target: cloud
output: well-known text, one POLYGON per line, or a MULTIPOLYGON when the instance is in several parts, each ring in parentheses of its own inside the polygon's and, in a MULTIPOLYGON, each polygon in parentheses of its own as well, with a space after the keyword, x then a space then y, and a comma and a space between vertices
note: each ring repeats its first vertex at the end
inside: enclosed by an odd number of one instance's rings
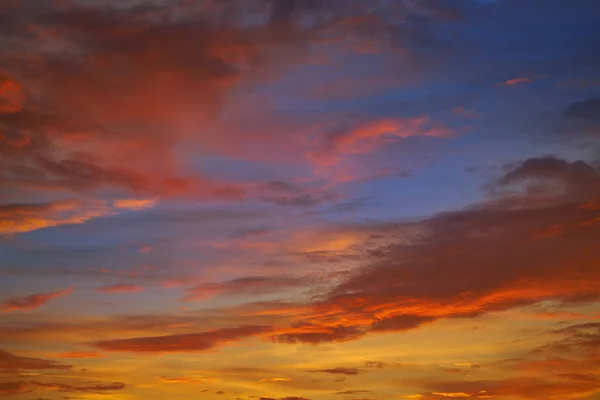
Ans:
POLYGON ((183 301, 191 301, 204 300, 212 297, 224 295, 233 296, 240 296, 257 295, 282 291, 292 288, 299 287, 305 283, 303 279, 294 277, 277 276, 269 277, 254 276, 252 277, 244 277, 222 282, 210 282, 201 284, 185 290, 186 294, 183 301))
POLYGON ((503 85, 508 86, 515 86, 517 85, 530 83, 532 82, 531 78, 525 77, 517 77, 505 81, 503 84, 503 85))
POLYGON ((330 326, 319 324, 307 323, 299 323, 292 327, 276 334, 273 338, 274 340, 285 343, 294 343, 319 344, 331 342, 343 342, 357 339, 366 334, 364 327, 360 326, 343 326, 345 325, 330 326))
POLYGON ((302 185, 294 184, 282 181, 270 181, 256 187, 256 191, 259 198, 264 201, 282 206, 303 207, 313 207, 340 199, 340 195, 330 191, 319 187, 312 187, 309 185, 302 185))
POLYGON ((205 351, 228 343, 240 341, 249 337, 262 335, 271 331, 272 327, 264 325, 248 325, 231 328, 225 328, 199 333, 150 337, 143 337, 127 339, 102 340, 91 344, 100 349, 107 351, 160 353, 162 352, 169 353, 195 351, 205 351))
POLYGON ((436 319, 430 316, 408 315, 395 315, 395 316, 378 320, 371 325, 371 331, 402 331, 416 328, 428 322, 434 321, 436 319))
POLYGON ((525 198, 541 200, 545 198, 554 201, 583 201, 600 197, 600 174, 594 167, 583 161, 579 160, 571 162, 554 156, 544 156, 527 159, 510 169, 490 187, 502 189, 512 189, 519 193, 519 188, 524 187, 522 194, 525 198))
POLYGON ((512 397, 526 399, 553 398, 576 399, 584 398, 595 393, 600 382, 597 377, 586 377, 592 379, 583 379, 579 376, 563 375, 546 379, 534 377, 521 377, 491 380, 483 380, 432 382, 426 384, 433 390, 428 393, 422 393, 420 397, 426 399, 461 398, 479 399, 512 397))
POLYGON ((580 102, 576 102, 570 105, 567 109, 565 114, 566 118, 572 119, 595 120, 600 120, 600 98, 593 98, 580 102))
POLYGON ((436 123, 426 116, 411 118, 390 118, 364 122, 359 122, 349 127, 334 127, 318 141, 314 150, 309 151, 307 155, 317 166, 326 167, 337 164, 342 157, 364 154, 372 152, 385 144, 411 137, 428 137, 447 138, 455 135, 454 131, 436 123))
POLYGON ((152 199, 124 199, 116 200, 113 204, 115 208, 119 209, 136 210, 134 211, 142 210, 154 207, 158 202, 158 198, 152 199))
POLYGON ((126 209, 134 211, 139 211, 153 206, 155 203, 144 203, 144 206, 138 205, 132 208, 128 199, 122 199, 129 208, 123 206, 115 208, 110 207, 106 202, 98 201, 65 200, 47 203, 11 204, 0 205, 0 235, 10 235, 28 232, 51 227, 74 224, 81 224, 93 219, 114 215, 119 211, 126 209))
POLYGON ((143 290, 142 286, 131 284, 112 284, 110 285, 104 285, 97 288, 96 290, 100 292, 107 293, 117 293, 138 292, 143 290))
POLYGON ((594 354, 599 347, 600 349, 600 323, 592 322, 587 323, 572 325, 554 331, 555 334, 564 336, 564 338, 558 341, 542 346, 535 351, 543 353, 562 351, 571 352, 584 352, 584 354, 594 354))
POLYGON ((23 86, 13 77, 5 71, 0 70, 0 114, 10 114, 21 111, 24 107, 26 96, 23 86))
MULTIPOLYGON (((597 184, 596 172, 584 162, 569 162, 553 158, 529 159, 509 170, 496 184, 509 186, 534 178, 544 182, 557 181, 567 189, 552 192, 544 203, 529 202, 532 192, 524 192, 516 199, 510 194, 500 200, 434 216, 418 222, 422 235, 409 241, 393 241, 369 251, 366 263, 339 284, 334 286, 317 301, 282 311, 296 318, 296 323, 276 333, 275 340, 313 344, 357 339, 369 333, 403 331, 417 328, 443 318, 461 318, 474 317, 549 300, 570 303, 591 301, 598 298, 600 287, 600 272, 595 266, 600 260, 600 251, 593 250, 600 235, 599 193, 591 183, 597 184), (559 227, 558 234, 542 234, 550 227, 559 227), (528 206, 522 208, 523 200, 528 206)), ((381 229, 388 236, 395 230, 402 231, 404 224, 382 224, 381 229)))
POLYGON ((0 395, 6 396, 11 395, 17 395, 29 392, 33 390, 30 387, 26 382, 22 381, 17 381, 13 382, 0 382, 0 395))
POLYGON ((52 300, 72 293, 73 289, 69 288, 64 290, 52 292, 38 293, 22 297, 16 297, 10 298, 1 303, 0 304, 0 312, 8 312, 24 310, 29 310, 41 307, 52 300))
POLYGON ((34 358, 18 356, 2 350, 0 350, 0 370, 10 371, 27 370, 42 370, 46 369, 63 370, 69 370, 73 366, 64 364, 54 361, 34 358))
POLYGON ((31 383, 39 388, 50 391, 67 392, 72 392, 100 394, 108 394, 125 389, 127 385, 120 382, 90 382, 80 385, 64 384, 66 383, 48 382, 32 381, 31 383))
POLYGON ((277 398, 265 397, 260 397, 260 400, 311 400, 309 399, 304 397, 288 396, 286 397, 277 398))
POLYGON ((192 377, 161 377, 160 380, 161 382, 169 384, 202 384, 206 383, 206 380, 198 378, 192 377))
POLYGON ((313 370, 309 370, 305 372, 316 372, 332 374, 351 375, 357 375, 363 371, 363 370, 356 368, 352 368, 339 367, 335 368, 325 369, 313 370))
MULTIPOLYGON (((402 28, 380 9, 383 2, 365 3, 353 0, 353 6, 340 8, 335 1, 288 2, 256 0, 238 0, 199 5, 187 2, 110 4, 73 2, 65 5, 50 3, 38 8, 22 3, 6 9, 8 23, 2 30, 2 42, 6 49, 1 60, 6 69, 0 76, 0 122, 3 138, 0 142, 2 182, 20 190, 92 191, 108 187, 127 193, 236 199, 244 196, 244 186, 216 180, 187 169, 186 149, 200 148, 210 154, 251 157, 255 153, 262 153, 263 146, 255 146, 257 135, 250 135, 243 108, 230 106, 244 99, 241 92, 255 84, 275 80, 285 71, 329 57, 322 49, 325 40, 336 49, 357 48, 355 41, 368 41, 370 46, 394 46, 389 37, 392 33, 396 41, 412 45, 436 42, 422 25, 404 17, 413 15, 430 24, 448 21, 448 15, 440 6, 400 4, 402 28), (253 24, 246 23, 249 9, 254 13, 253 24), (225 129, 228 123, 241 125, 240 129, 225 129)), ((293 154, 298 151, 280 131, 266 129, 264 120, 260 129, 264 143, 275 143, 280 153, 293 154)))
POLYGON ((80 224, 92 219, 112 214, 111 209, 102 204, 96 203, 87 204, 76 200, 68 200, 51 203, 33 204, 9 204, 0 206, 0 234, 7 235, 27 232, 49 227, 58 226, 68 224, 80 224))
POLYGON ((474 110, 470 109, 465 109, 464 107, 460 106, 452 109, 452 113, 457 116, 458 116, 471 119, 478 119, 482 117, 474 110))
MULTIPOLYGON (((45 6, 36 10, 24 5, 14 8, 13 23, 3 34, 4 39, 18 40, 22 45, 2 57, 9 70, 0 76, 1 113, 12 113, 0 122, 12 136, 26 136, 30 142, 20 146, 2 144, 4 179, 15 184, 46 185, 61 190, 88 190, 109 185, 140 193, 168 194, 195 190, 208 195, 220 196, 233 190, 199 176, 189 177, 175 166, 170 149, 187 132, 212 120, 221 110, 225 93, 238 82, 244 71, 262 51, 260 43, 278 44, 269 27, 248 30, 239 24, 231 25, 218 20, 219 10, 180 5, 127 7, 95 4, 83 5, 73 3, 66 7, 45 6), (22 109, 22 96, 18 85, 10 74, 24 76, 25 83, 35 82, 36 96, 31 98, 27 109, 22 109), (206 24, 190 24, 187 18, 209 19, 206 24), (23 42, 23 34, 33 29, 36 33, 23 42), (188 16, 182 20, 176 17, 182 12, 188 16), (19 15, 29 15, 26 23, 19 15), (173 18, 165 18, 165 14, 172 14, 173 18)), ((237 3, 219 8, 239 15, 243 8, 237 3)), ((212 139, 205 137, 204 141, 207 146, 212 139)))
POLYGON ((308 193, 297 195, 292 195, 273 197, 266 197, 265 201, 284 206, 307 207, 311 207, 336 200, 340 197, 334 193, 322 192, 309 194, 308 193))
POLYGON ((337 392, 334 394, 339 395, 349 395, 365 393, 372 393, 372 391, 370 390, 346 390, 344 391, 337 392))
POLYGON ((77 352, 68 352, 57 354, 56 357, 63 358, 102 358, 102 356, 99 352, 91 351, 79 351, 77 352))

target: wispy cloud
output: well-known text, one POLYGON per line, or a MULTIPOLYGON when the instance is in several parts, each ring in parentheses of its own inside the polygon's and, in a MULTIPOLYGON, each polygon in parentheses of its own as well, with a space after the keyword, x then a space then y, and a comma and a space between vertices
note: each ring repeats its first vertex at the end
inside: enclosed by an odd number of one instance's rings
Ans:
POLYGON ((28 310, 35 309, 41 307, 52 300, 72 293, 74 289, 70 288, 64 290, 52 292, 38 293, 20 297, 12 297, 0 303, 0 312, 8 312, 28 310))

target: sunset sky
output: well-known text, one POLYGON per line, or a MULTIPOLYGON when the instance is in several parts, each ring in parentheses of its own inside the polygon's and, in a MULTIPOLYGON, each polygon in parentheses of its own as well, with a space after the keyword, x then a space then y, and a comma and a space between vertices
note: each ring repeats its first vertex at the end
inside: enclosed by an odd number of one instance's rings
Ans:
POLYGON ((600 0, 1 0, 0 5, 0 400, 460 400, 465 399, 600 400, 600 0))

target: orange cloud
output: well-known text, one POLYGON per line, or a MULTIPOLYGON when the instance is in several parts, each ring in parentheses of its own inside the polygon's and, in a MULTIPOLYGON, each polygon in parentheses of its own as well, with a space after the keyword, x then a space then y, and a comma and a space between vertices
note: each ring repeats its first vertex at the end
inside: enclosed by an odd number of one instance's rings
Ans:
POLYGON ((134 210, 136 211, 154 207, 158 202, 158 198, 152 199, 124 199, 116 200, 113 204, 115 208, 120 209, 134 210))
POLYGON ((44 228, 69 224, 80 224, 92 219, 112 214, 111 209, 100 203, 95 203, 88 204, 74 200, 66 200, 53 203, 33 204, 12 204, 0 206, 0 235, 7 235, 32 231, 44 228))
POLYGON ((442 389, 422 394, 422 398, 430 399, 453 398, 469 398, 473 399, 504 398, 511 397, 525 399, 556 398, 569 399, 581 399, 596 393, 599 382, 596 376, 581 376, 574 374, 540 378, 527 377, 489 380, 453 381, 427 383, 427 386, 442 389))
POLYGON ((111 285, 105 285, 98 288, 97 287, 97 291, 105 293, 119 293, 134 292, 138 292, 143 290, 143 288, 137 285, 131 284, 113 284, 111 285))
POLYGON ((73 289, 70 288, 65 290, 53 292, 41 293, 34 294, 23 297, 16 297, 10 298, 1 303, 0 304, 0 312, 8 312, 24 310, 29 310, 41 307, 48 302, 56 298, 72 293, 73 289))
POLYGON ((276 378, 265 378, 259 379, 259 382, 264 383, 272 383, 285 382, 289 382, 293 380, 290 378, 278 377, 274 377, 276 378))
POLYGON ((51 203, 23 204, 16 204, 0 205, 0 235, 9 235, 23 233, 45 228, 53 227, 72 224, 81 224, 93 219, 116 214, 118 210, 123 209, 138 211, 154 205, 157 203, 146 202, 143 207, 139 202, 134 207, 130 200, 124 199, 125 203, 116 209, 109 206, 104 202, 97 201, 64 200, 51 203))
POLYGON ((102 358, 103 356, 98 352, 82 351, 78 351, 80 352, 69 352, 57 354, 56 357, 61 358, 102 358))
POLYGON ((206 380, 190 377, 161 377, 160 380, 162 383, 173 384, 202 384, 206 383, 206 380))

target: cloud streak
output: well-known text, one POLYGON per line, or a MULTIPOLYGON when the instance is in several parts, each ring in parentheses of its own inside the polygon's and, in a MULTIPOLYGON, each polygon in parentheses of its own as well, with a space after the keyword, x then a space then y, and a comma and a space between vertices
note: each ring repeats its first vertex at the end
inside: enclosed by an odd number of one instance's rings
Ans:
POLYGON ((35 309, 41 307, 47 303, 57 298, 71 294, 74 290, 70 288, 68 289, 52 292, 38 293, 20 297, 12 297, 0 303, 0 312, 6 312, 23 311, 35 309))
POLYGON ((249 325, 230 328, 224 328, 206 332, 187 334, 150 337, 143 337, 127 339, 116 339, 99 341, 92 343, 93 346, 106 351, 130 352, 151 353, 172 353, 194 351, 206 351, 224 344, 240 341, 250 337, 263 335, 271 331, 273 327, 262 325, 249 325))

